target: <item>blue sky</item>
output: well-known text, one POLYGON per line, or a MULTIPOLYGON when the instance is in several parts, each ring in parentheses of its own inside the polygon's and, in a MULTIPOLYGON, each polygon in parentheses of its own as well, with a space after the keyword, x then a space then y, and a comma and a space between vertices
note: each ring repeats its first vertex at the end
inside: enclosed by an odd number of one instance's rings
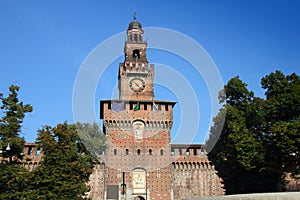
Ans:
MULTIPOLYGON (((296 0, 260 0, 242 1, 237 0, 217 1, 212 0, 176 1, 160 1, 156 0, 148 1, 119 0, 103 1, 90 0, 40 1, 2 0, 0 4, 0 65, 1 71, 0 92, 6 94, 10 84, 20 85, 20 100, 33 105, 35 111, 27 115, 23 125, 23 134, 27 141, 35 141, 37 129, 45 125, 55 125, 64 121, 73 122, 72 103, 73 86, 79 69, 84 60, 96 46, 108 38, 127 29, 128 23, 132 20, 133 10, 137 10, 137 17, 144 27, 160 27, 175 30, 192 38, 204 48, 218 67, 224 82, 235 76, 239 75, 242 79, 257 96, 263 96, 264 92, 260 87, 260 78, 278 69, 287 74, 295 72, 300 75, 300 2, 296 0)), ((161 63, 175 68, 182 67, 189 64, 166 52, 149 50, 148 59, 150 63, 161 63)), ((112 63, 106 72, 106 79, 111 81, 104 86, 110 92, 117 80, 118 63, 123 61, 122 57, 112 63)), ((111 93, 104 90, 103 81, 100 81, 95 96, 95 108, 97 113, 99 99, 110 98, 111 93)), ((156 99, 176 100, 177 95, 156 85, 156 99)), ((201 112, 205 116, 205 108, 208 103, 206 91, 201 91, 194 85, 194 89, 198 91, 201 112)), ((195 143, 202 142, 209 125, 209 116, 201 125, 195 143)), ((176 108, 174 130, 179 128, 180 103, 176 108)), ((204 86, 201 79, 196 77, 190 81, 192 85, 197 80, 204 86)), ((187 70, 185 76, 194 73, 187 70)))

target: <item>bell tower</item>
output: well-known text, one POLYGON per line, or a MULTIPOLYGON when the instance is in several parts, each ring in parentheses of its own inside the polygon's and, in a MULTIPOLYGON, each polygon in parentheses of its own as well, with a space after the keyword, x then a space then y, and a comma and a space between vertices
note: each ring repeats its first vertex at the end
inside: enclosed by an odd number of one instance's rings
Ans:
POLYGON ((149 66, 147 58, 146 50, 147 46, 147 42, 143 40, 144 31, 143 31, 141 23, 136 20, 136 16, 134 13, 134 19, 129 25, 127 31, 127 39, 125 43, 124 51, 125 57, 125 61, 119 65, 119 73, 118 77, 119 85, 119 98, 125 100, 135 99, 136 100, 154 100, 153 81, 154 69, 154 65, 149 66))
POLYGON ((102 159, 106 166, 106 174, 105 183, 106 199, 146 199, 157 200, 159 199, 170 200, 172 195, 171 183, 172 179, 171 172, 171 159, 170 133, 173 123, 173 109, 175 102, 154 99, 153 78, 154 80, 154 65, 148 63, 146 50, 147 46, 147 42, 143 38, 144 31, 134 15, 133 21, 130 22, 127 31, 127 36, 124 47, 124 61, 119 64, 118 79, 119 99, 100 100, 100 117, 103 121, 103 129, 108 141, 108 148, 102 159))

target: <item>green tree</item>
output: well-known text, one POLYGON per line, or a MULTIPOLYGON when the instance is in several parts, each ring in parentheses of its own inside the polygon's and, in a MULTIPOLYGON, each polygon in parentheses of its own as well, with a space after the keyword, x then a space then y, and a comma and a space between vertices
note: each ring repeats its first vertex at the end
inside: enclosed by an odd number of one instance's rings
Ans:
POLYGON ((20 166, 17 162, 21 155, 23 151, 24 143, 25 142, 24 138, 20 136, 22 125, 26 113, 32 112, 32 106, 28 104, 23 105, 23 102, 19 101, 18 96, 19 87, 12 84, 9 88, 9 93, 7 97, 5 97, 0 93, 1 104, 0 109, 1 109, 0 130, 0 145, 2 154, 2 158, 8 158, 8 162, 4 162, 0 163, 0 199, 6 200, 13 199, 24 199, 26 189, 27 181, 30 173, 20 166), (6 147, 9 145, 10 149, 6 147))
POLYGON ((11 164, 13 156, 19 157, 23 151, 24 143, 25 141, 23 137, 20 137, 22 123, 25 117, 25 114, 33 110, 30 104, 24 104, 18 100, 18 95, 19 87, 12 84, 9 88, 10 93, 7 97, 3 97, 3 94, 0 94, 1 104, 2 102, 1 108, 3 115, 0 121, 0 137, 2 141, 2 148, 4 157, 9 157, 11 164), (9 151, 5 151, 9 143, 10 149, 9 151))
POLYGON ((215 140, 217 140, 216 145, 213 147, 208 156, 212 160, 224 181, 227 193, 267 192, 274 191, 281 191, 284 187, 284 178, 286 173, 291 173, 295 176, 300 174, 300 77, 294 73, 286 77, 281 71, 277 71, 262 78, 261 83, 266 95, 265 99, 254 97, 253 92, 247 90, 247 85, 237 77, 232 78, 224 88, 227 97, 220 96, 220 102, 227 102, 214 119, 214 124, 211 128, 211 133, 207 142, 208 146, 215 140), (225 122, 223 127, 221 122, 225 115, 226 110, 225 122))
POLYGON ((19 164, 14 164, 8 165, 5 163, 0 163, 0 199, 3 200, 7 200, 24 199, 26 195, 27 187, 28 180, 30 172, 25 170, 25 168, 21 168, 19 164))
POLYGON ((210 160, 214 163, 220 175, 223 179, 227 194, 252 192, 261 188, 261 183, 257 182, 257 177, 262 165, 264 161, 264 150, 263 145, 260 141, 258 136, 260 133, 260 128, 257 122, 261 123, 260 108, 261 106, 262 100, 258 98, 255 98, 253 93, 247 89, 247 85, 240 80, 239 77, 233 77, 224 88, 226 97, 220 96, 220 103, 226 103, 214 119, 214 126, 211 127, 211 133, 206 145, 208 146, 216 140, 218 140, 208 155, 210 160), (221 122, 225 116, 225 122, 223 127, 221 122), (260 105, 259 107, 251 106, 253 104, 260 105))
POLYGON ((87 150, 93 155, 98 158, 99 158, 99 155, 102 155, 103 151, 105 151, 107 147, 107 142, 105 134, 102 132, 100 128, 98 123, 82 123, 78 122, 74 125, 76 125, 77 131, 79 135, 81 141, 84 145, 86 149, 87 150))
POLYGON ((40 165, 33 173, 31 178, 30 191, 28 195, 28 199, 73 199, 85 199, 84 194, 89 191, 85 183, 89 180, 89 176, 92 172, 94 161, 93 156, 88 152, 85 149, 81 142, 75 125, 70 125, 65 122, 54 127, 47 126, 38 131, 39 132, 37 142, 42 149, 43 155, 40 165))
POLYGON ((286 76, 281 71, 277 71, 266 76, 261 80, 262 88, 266 89, 265 96, 266 94, 265 107, 265 120, 268 122, 265 127, 266 131, 264 133, 266 150, 269 156, 267 157, 266 161, 267 169, 277 175, 277 188, 280 189, 284 183, 283 179, 286 173, 291 173, 294 175, 300 175, 300 122, 299 124, 300 116, 300 77, 294 73, 286 76))

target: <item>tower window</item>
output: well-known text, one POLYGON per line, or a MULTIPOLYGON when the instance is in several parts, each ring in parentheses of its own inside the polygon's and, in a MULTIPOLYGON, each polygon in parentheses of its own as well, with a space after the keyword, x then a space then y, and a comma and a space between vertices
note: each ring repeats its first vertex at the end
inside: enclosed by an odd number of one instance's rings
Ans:
POLYGON ((165 111, 168 111, 168 104, 166 104, 165 107, 165 111))
POLYGON ((163 156, 163 149, 160 150, 160 155, 163 156))
POLYGON ((140 58, 140 51, 138 49, 134 49, 136 50, 133 50, 133 58, 138 59, 140 58))
POLYGON ((28 155, 32 155, 32 147, 28 147, 28 152, 27 153, 28 155))
POLYGON ((130 110, 133 110, 133 103, 130 103, 130 110))
POLYGON ((140 149, 137 149, 137 155, 140 155, 140 149))
POLYGON ((129 149, 126 149, 126 155, 129 155, 129 149))
POLYGON ((152 149, 149 149, 149 155, 152 155, 152 149))
POLYGON ((114 149, 114 155, 117 155, 117 149, 114 149))
POLYGON ((138 35, 136 34, 134 34, 134 41, 137 42, 138 40, 138 35))

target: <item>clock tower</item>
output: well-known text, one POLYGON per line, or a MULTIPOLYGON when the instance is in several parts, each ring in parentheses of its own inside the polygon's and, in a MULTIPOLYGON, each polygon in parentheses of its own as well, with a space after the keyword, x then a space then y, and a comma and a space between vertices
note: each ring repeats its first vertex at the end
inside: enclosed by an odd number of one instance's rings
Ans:
POLYGON ((127 36, 124 47, 124 52, 125 58, 124 62, 119 64, 118 79, 119 99, 100 100, 100 118, 103 119, 103 128, 108 140, 108 148, 105 155, 101 157, 107 169, 105 181, 105 199, 130 199, 134 200, 143 199, 162 199, 166 200, 171 199, 172 193, 171 158, 170 132, 173 124, 173 109, 175 102, 159 100, 154 99, 153 78, 154 80, 154 65, 148 63, 146 50, 147 46, 147 42, 143 38, 144 31, 134 15, 133 21, 130 22, 127 31, 127 36))
POLYGON ((204 146, 200 144, 171 144, 171 139, 170 135, 173 124, 173 109, 176 103, 165 100, 159 100, 154 97, 154 89, 153 85, 154 75, 154 65, 148 63, 146 50, 147 46, 147 42, 143 38, 144 30, 134 14, 133 21, 130 22, 126 32, 127 36, 124 46, 124 61, 120 64, 117 72, 118 80, 119 97, 115 99, 100 100, 100 119, 103 120, 103 132, 107 138, 108 147, 101 157, 100 162, 95 168, 93 173, 90 178, 91 191, 89 195, 92 199, 127 200, 175 200, 225 194, 222 185, 222 181, 218 176, 212 163, 208 160, 204 146))
POLYGON ((154 69, 154 65, 149 66, 147 58, 146 50, 147 46, 147 42, 143 40, 143 36, 144 32, 141 24, 137 21, 135 15, 133 21, 129 25, 127 31, 127 38, 124 49, 125 59, 124 63, 121 63, 119 67, 119 74, 118 78, 119 82, 119 98, 125 100, 135 99, 136 100, 154 100, 153 81, 154 69))

